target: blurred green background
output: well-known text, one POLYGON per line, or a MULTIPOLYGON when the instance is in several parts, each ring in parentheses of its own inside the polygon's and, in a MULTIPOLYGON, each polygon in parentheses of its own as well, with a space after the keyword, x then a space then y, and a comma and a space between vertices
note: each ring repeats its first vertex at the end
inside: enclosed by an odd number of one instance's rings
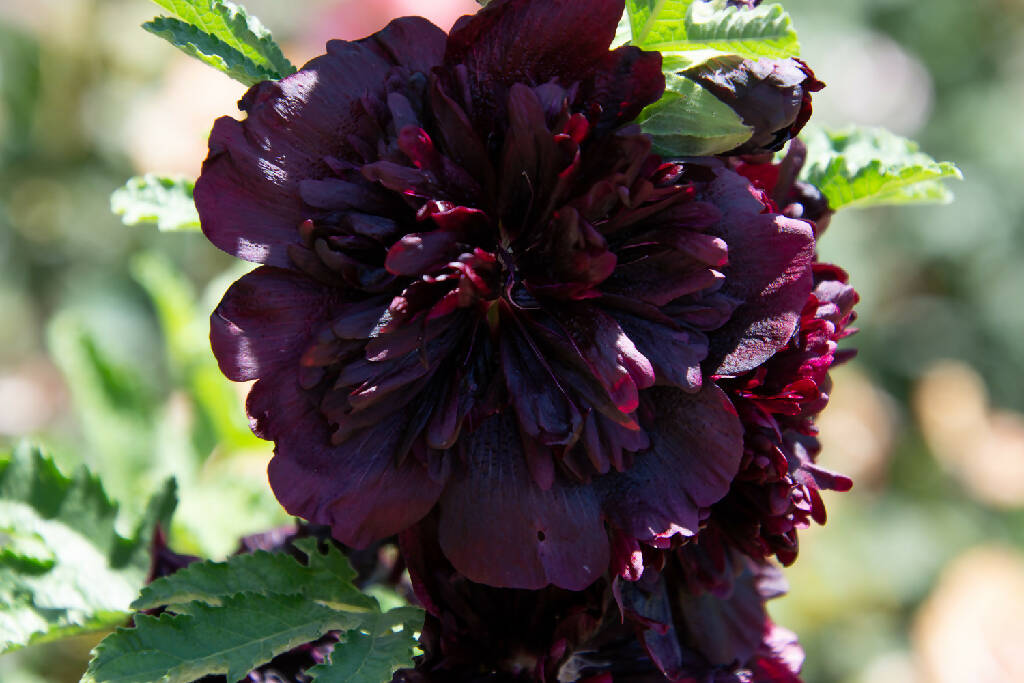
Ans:
MULTIPOLYGON (((793 592, 772 607, 777 620, 798 632, 807 651, 806 683, 963 683, 1024 681, 1024 366, 1024 126, 1024 3, 1020 0, 939 1, 851 0, 841 3, 788 0, 809 63, 829 87, 815 98, 816 123, 881 125, 918 140, 933 157, 955 161, 966 174, 952 206, 851 211, 836 216, 821 245, 822 256, 847 268, 861 294, 858 360, 837 372, 832 404, 821 421, 826 465, 854 476, 854 492, 828 496, 829 525, 806 531, 800 561, 788 571, 793 592)), ((193 233, 159 233, 152 227, 125 227, 109 211, 108 196, 130 176, 143 172, 197 174, 213 118, 233 111, 243 86, 185 57, 138 27, 159 10, 145 0, 0 0, 0 442, 30 435, 45 444, 66 468, 83 461, 96 469, 130 516, 167 475, 178 475, 184 491, 174 533, 178 549, 218 557, 231 551, 236 537, 284 520, 264 481, 269 447, 248 434, 240 402, 245 390, 220 378, 206 343, 206 316, 241 266, 193 233)), ((298 64, 318 53, 328 37, 362 37, 402 14, 425 14, 444 27, 476 5, 471 1, 247 0, 298 64)), ((93 638, 28 649, 0 659, 0 679, 6 683, 77 681, 93 638)))

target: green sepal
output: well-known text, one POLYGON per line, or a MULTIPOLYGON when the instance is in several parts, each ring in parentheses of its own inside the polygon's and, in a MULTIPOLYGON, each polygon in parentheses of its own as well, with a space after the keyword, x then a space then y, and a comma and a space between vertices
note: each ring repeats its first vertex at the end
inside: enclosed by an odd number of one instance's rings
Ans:
POLYGON ((666 92, 659 101, 645 108, 637 119, 642 128, 652 139, 653 151, 664 156, 701 156, 717 154, 735 148, 750 139, 752 131, 732 109, 707 90, 684 75, 670 72, 666 74, 666 92))

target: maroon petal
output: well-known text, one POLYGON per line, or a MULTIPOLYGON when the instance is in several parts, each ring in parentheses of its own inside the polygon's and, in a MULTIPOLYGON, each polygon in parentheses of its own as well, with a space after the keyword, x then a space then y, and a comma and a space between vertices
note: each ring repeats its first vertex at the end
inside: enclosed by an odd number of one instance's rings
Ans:
POLYGON ((708 338, 703 333, 695 330, 675 329, 664 324, 617 311, 612 314, 641 353, 649 359, 654 366, 656 379, 659 384, 670 384, 687 391, 694 391, 701 386, 702 380, 700 364, 708 354, 708 338))
POLYGON ((636 455, 634 464, 624 473, 598 478, 595 483, 600 492, 606 517, 616 527, 642 541, 658 542, 677 534, 692 536, 697 532, 700 521, 700 511, 724 497, 739 467, 743 449, 742 426, 731 403, 715 384, 707 381, 698 393, 691 394, 672 388, 654 387, 644 394, 655 414, 650 434, 651 449, 636 455))
POLYGON ((328 323, 338 305, 337 293, 294 271, 265 266, 244 275, 230 287, 211 317, 211 345, 223 373, 232 381, 246 381, 266 376, 293 361, 304 351, 311 336, 328 323))
POLYGON ((582 426, 582 415, 563 388, 542 355, 530 343, 526 336, 513 327, 501 337, 500 348, 502 368, 510 398, 521 427, 525 433, 546 445, 570 445, 577 437, 582 426))
POLYGON ((408 67, 412 71, 427 74, 443 60, 447 37, 444 31, 422 17, 412 16, 393 20, 382 30, 358 42, 362 45, 377 49, 392 63, 408 67))
POLYGON ((743 302, 734 312, 728 323, 711 335, 712 346, 709 361, 716 374, 733 375, 753 369, 772 356, 789 341, 799 320, 800 314, 813 285, 812 268, 815 245, 811 224, 772 213, 761 213, 764 207, 747 180, 730 171, 720 171, 710 190, 711 199, 723 209, 724 219, 709 232, 725 239, 729 246, 729 264, 722 269, 726 278, 722 293, 743 302))
POLYGON ((487 420, 468 437, 465 446, 465 462, 461 472, 453 475, 440 503, 440 543, 445 553, 456 569, 474 581, 500 587, 539 589, 549 584, 572 590, 582 590, 603 574, 609 562, 609 542, 601 521, 598 501, 590 487, 569 485, 557 479, 546 492, 535 484, 525 462, 517 426, 506 414, 487 420))
POLYGON ((641 626, 639 636, 640 641, 653 662, 669 681, 684 681, 684 653, 676 630, 673 624, 672 607, 665 579, 660 575, 653 579, 642 577, 641 582, 624 581, 620 579, 615 580, 616 596, 620 603, 625 618, 641 626))
POLYGON ((595 126, 599 129, 612 128, 622 123, 631 121, 636 118, 644 107, 657 101, 662 96, 665 86, 665 78, 662 69, 662 57, 660 53, 643 51, 635 47, 620 47, 604 57, 600 68, 586 92, 582 93, 581 100, 601 106, 601 114, 595 126))
POLYGON ((247 407, 255 428, 261 437, 276 442, 275 454, 268 468, 270 484, 279 501, 289 513, 314 523, 330 525, 335 538, 348 545, 362 547, 407 528, 429 513, 444 485, 430 476, 426 468, 416 457, 406 457, 399 462, 396 456, 408 417, 405 411, 398 410, 338 446, 331 445, 330 428, 316 406, 287 373, 283 372, 257 382, 250 394, 247 407))
POLYGON ((288 267, 287 245, 299 242, 298 225, 310 216, 299 199, 298 182, 323 178, 328 172, 324 157, 361 161, 361 156, 348 139, 365 137, 367 128, 377 126, 358 105, 367 92, 382 96, 388 71, 398 62, 424 71, 438 62, 444 33, 418 18, 398 19, 376 37, 359 42, 331 41, 327 54, 310 61, 301 71, 278 82, 263 82, 248 90, 239 107, 249 115, 242 123, 225 116, 216 122, 209 143, 210 151, 194 193, 204 234, 218 247, 245 260, 288 267), (399 46, 404 36, 425 37, 428 49, 399 46))
POLYGON ((416 275, 432 273, 441 268, 451 260, 458 256, 458 236, 452 232, 440 229, 431 232, 407 234, 391 247, 386 257, 385 266, 389 272, 398 275, 416 275))
POLYGON ((493 108, 498 103, 491 100, 496 84, 510 85, 516 83, 539 85, 556 78, 566 84, 583 79, 603 60, 613 39, 624 8, 624 0, 547 0, 543 2, 532 0, 496 0, 474 15, 462 17, 454 26, 449 37, 444 62, 449 69, 461 63, 467 67, 474 103, 493 108))
POLYGON ((665 306, 677 298, 705 290, 717 288, 722 275, 699 261, 681 258, 678 254, 672 252, 653 255, 645 259, 617 265, 611 276, 602 284, 602 291, 644 301, 659 306, 665 306))
POLYGON ((653 386, 655 379, 654 369, 649 360, 639 351, 614 318, 598 308, 592 306, 578 305, 571 308, 565 307, 557 313, 557 320, 565 337, 565 343, 576 351, 579 358, 605 389, 619 411, 628 415, 636 410, 639 400, 639 390, 653 386))

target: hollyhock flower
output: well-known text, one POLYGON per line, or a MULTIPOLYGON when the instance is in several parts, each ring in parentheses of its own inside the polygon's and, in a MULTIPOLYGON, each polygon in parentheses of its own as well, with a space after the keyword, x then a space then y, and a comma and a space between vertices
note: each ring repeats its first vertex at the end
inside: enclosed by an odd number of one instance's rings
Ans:
MULTIPOLYGON (((419 18, 402 18, 362 42, 336 42, 292 77, 253 86, 240 103, 248 118, 217 120, 195 196, 204 232, 216 246, 262 265, 232 285, 211 319, 211 342, 223 372, 234 381, 256 380, 246 405, 256 434, 276 443, 268 474, 276 496, 290 513, 324 525, 343 543, 360 547, 403 530, 436 509, 440 547, 455 569, 472 581, 501 587, 583 589, 604 574, 611 558, 635 557, 640 544, 662 547, 697 534, 713 505, 726 495, 744 457, 744 426, 717 378, 750 374, 790 343, 813 285, 811 224, 779 214, 770 198, 720 159, 665 162, 650 153, 651 141, 629 122, 662 94, 661 56, 631 46, 608 51, 624 6, 622 0, 499 0, 457 23, 450 35, 419 18)), ((791 120, 770 115, 771 131, 794 135, 807 108, 802 90, 791 120)), ((800 85, 790 83, 787 98, 758 97, 765 107, 789 106, 800 85)))
MULTIPOLYGON (((795 560, 798 548, 797 530, 808 526, 812 520, 823 524, 827 518, 820 490, 848 491, 853 483, 846 477, 825 470, 814 463, 820 449, 814 424, 815 417, 826 407, 831 389, 829 369, 853 356, 853 351, 838 349, 838 342, 856 331, 849 327, 856 317, 853 308, 859 299, 845 272, 830 264, 814 263, 814 287, 802 311, 798 331, 787 346, 761 366, 745 374, 718 380, 739 412, 744 428, 744 458, 728 495, 715 504, 699 540, 708 552, 719 557, 714 566, 724 567, 721 557, 728 547, 736 547, 755 559, 773 555, 786 566, 795 560)), ((832 213, 815 188, 795 180, 806 153, 801 142, 794 141, 782 162, 750 158, 732 164, 734 168, 770 195, 788 213, 813 221, 818 234, 832 213)), ((717 584, 719 572, 694 566, 695 575, 703 576, 708 587, 717 584)))
POLYGON ((733 54, 709 59, 685 71, 686 76, 714 94, 718 99, 729 105, 754 132, 749 140, 729 154, 751 154, 763 151, 773 152, 782 149, 786 142, 797 135, 811 116, 811 93, 821 90, 825 85, 816 79, 810 68, 799 59, 772 60, 768 59, 750 60, 733 54))
MULTIPOLYGON (((785 584, 779 571, 734 552, 730 554, 732 568, 729 585, 714 593, 694 583, 679 552, 648 550, 649 570, 637 582, 606 575, 582 591, 569 591, 551 586, 539 591, 499 588, 473 582, 456 570, 442 553, 438 541, 436 515, 432 515, 399 536, 418 601, 428 610, 420 645, 424 652, 413 669, 400 672, 394 677, 397 683, 505 683, 535 681, 579 681, 583 683, 649 683, 657 681, 736 683, 797 683, 804 656, 793 634, 768 620, 764 602, 785 592, 785 584)), ((703 552, 696 546, 685 546, 691 555, 703 552)))
POLYGON ((729 494, 713 508, 705 535, 724 533, 728 542, 756 558, 774 554, 784 565, 794 562, 798 550, 797 530, 808 526, 812 519, 822 525, 827 517, 820 490, 848 491, 853 483, 848 478, 823 469, 814 462, 820 449, 813 420, 827 405, 831 384, 828 372, 831 367, 849 358, 853 352, 839 351, 836 343, 853 332, 848 326, 856 315, 851 311, 858 298, 845 272, 829 264, 814 264, 815 286, 803 311, 799 331, 790 344, 757 370, 721 382, 744 422, 744 458, 729 494))
POLYGON ((498 683, 520 681, 582 681, 586 683, 647 683, 660 680, 727 683, 797 683, 803 657, 794 635, 772 623, 765 613, 765 602, 786 590, 779 571, 732 550, 728 551, 728 582, 711 591, 693 579, 690 565, 704 561, 696 558, 705 551, 696 543, 673 550, 646 550, 647 571, 635 582, 607 574, 582 591, 567 591, 553 586, 537 591, 493 587, 473 582, 453 567, 440 549, 436 513, 400 535, 401 554, 406 559, 418 601, 427 609, 427 616, 420 644, 424 652, 413 669, 401 672, 394 679, 401 683, 498 683))
POLYGON ((498 588, 471 581, 454 568, 440 549, 436 513, 400 535, 401 552, 408 566, 417 601, 428 611, 419 644, 424 653, 413 670, 401 672, 394 680, 404 683, 435 683, 579 680, 571 661, 578 650, 590 651, 594 637, 603 637, 610 626, 635 643, 631 629, 624 627, 615 608, 607 578, 600 579, 581 591, 571 591, 551 586, 541 590, 498 588))
POLYGON ((800 683, 799 673, 803 663, 803 653, 794 634, 772 622, 765 611, 765 602, 786 592, 786 585, 778 570, 731 551, 728 563, 734 570, 727 585, 713 592, 695 585, 679 553, 662 553, 660 571, 647 573, 638 581, 616 580, 615 588, 625 617, 633 623, 651 660, 669 681, 680 683, 800 683))

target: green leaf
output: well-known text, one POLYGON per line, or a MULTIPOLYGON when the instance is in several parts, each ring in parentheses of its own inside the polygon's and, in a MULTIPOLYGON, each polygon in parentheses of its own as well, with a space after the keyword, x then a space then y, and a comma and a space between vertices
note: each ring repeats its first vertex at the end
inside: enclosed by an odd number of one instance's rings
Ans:
POLYGON ((751 9, 728 6, 724 0, 627 0, 625 16, 618 26, 615 44, 631 44, 644 49, 662 51, 666 86, 663 98, 643 111, 638 119, 644 131, 654 137, 654 150, 665 156, 687 156, 720 154, 741 146, 754 132, 734 110, 684 74, 686 70, 714 58, 730 54, 751 59, 767 58, 782 59, 798 55, 799 44, 789 16, 778 4, 764 5, 751 9))
POLYGON ((727 6, 726 0, 701 1, 697 0, 627 0, 626 7, 629 19, 632 44, 650 50, 656 50, 688 61, 692 65, 714 55, 734 54, 753 59, 765 57, 777 60, 799 55, 799 43, 789 15, 777 4, 762 5, 753 9, 727 6))
POLYGON ((67 310, 57 313, 48 326, 48 349, 62 371, 71 394, 75 414, 81 424, 85 438, 80 455, 87 455, 97 470, 103 474, 106 487, 124 500, 135 492, 142 477, 152 470, 153 422, 158 406, 158 394, 151 376, 105 347, 87 324, 87 313, 67 310))
POLYGON ((119 508, 108 499, 99 481, 84 468, 69 478, 59 471, 52 460, 33 447, 19 446, 0 466, 0 651, 83 632, 108 628, 126 619, 132 598, 144 581, 149 565, 149 543, 156 523, 167 524, 177 500, 173 480, 153 499, 131 538, 121 536, 115 529, 119 508))
POLYGON ((224 73, 233 79, 246 85, 251 86, 262 81, 277 79, 280 75, 247 59, 243 54, 214 36, 204 32, 196 27, 174 18, 158 17, 142 25, 144 29, 166 40, 187 54, 224 73))
POLYGON ((609 49, 616 49, 631 42, 632 38, 632 30, 630 22, 630 16, 628 11, 624 11, 622 16, 617 26, 616 34, 609 49))
POLYGON ((194 181, 179 177, 164 177, 152 174, 132 178, 122 187, 112 193, 110 201, 112 212, 121 216, 125 225, 137 225, 141 223, 156 223, 160 231, 199 230, 200 224, 193 198, 194 181))
POLYGON ((134 607, 142 609, 166 606, 167 611, 159 618, 137 614, 134 629, 119 629, 99 644, 82 683, 137 683, 190 681, 209 674, 225 674, 232 682, 287 650, 317 639, 329 631, 344 631, 334 649, 331 664, 322 666, 327 681, 386 681, 394 670, 411 664, 416 632, 422 625, 423 611, 404 606, 382 614, 376 600, 359 592, 351 582, 357 576, 345 557, 333 545, 321 553, 315 539, 302 539, 294 545, 308 557, 304 565, 288 554, 260 552, 235 556, 223 563, 199 562, 146 586, 134 607))
POLYGON ((917 203, 946 203, 952 199, 952 194, 941 181, 950 178, 962 179, 962 174, 954 163, 938 162, 920 151, 916 143, 882 129, 854 127, 838 131, 807 128, 801 137, 807 145, 807 159, 800 178, 816 186, 826 195, 833 210, 849 207, 862 208, 875 206, 917 203))
POLYGON ((114 683, 189 682, 210 674, 224 674, 229 681, 238 681, 251 671, 279 654, 316 639, 331 630, 350 630, 360 623, 357 617, 310 601, 297 594, 239 593, 226 598, 216 607, 200 602, 189 603, 187 613, 163 614, 159 618, 136 614, 134 629, 120 628, 98 645, 82 683, 114 683))
POLYGON ((364 623, 361 629, 350 631, 331 653, 329 662, 313 667, 307 672, 315 683, 380 683, 391 680, 395 671, 410 665, 416 646, 415 632, 422 624, 422 613, 417 608, 399 607, 385 613, 378 613, 364 623))
POLYGON ((295 67, 285 57, 270 33, 256 17, 249 16, 244 8, 226 0, 154 0, 154 2, 175 15, 181 22, 161 17, 144 26, 148 30, 164 37, 183 50, 248 85, 267 79, 276 80, 296 72, 295 67), (194 33, 186 32, 181 26, 193 27, 194 33), (207 37, 196 42, 196 33, 207 37), (169 30, 175 35, 166 35, 169 30), (186 48, 190 44, 194 47, 186 48))
POLYGON ((750 138, 752 131, 732 109, 704 88, 682 74, 666 73, 666 94, 657 102, 645 108, 637 119, 644 131, 652 137, 654 151, 665 156, 696 156, 711 155, 727 151, 740 145, 750 138))
POLYGON ((216 605, 229 596, 242 592, 255 592, 289 594, 296 593, 308 600, 329 606, 333 609, 356 613, 366 613, 380 611, 376 601, 358 591, 351 582, 357 576, 346 558, 332 545, 326 554, 318 552, 314 539, 303 539, 294 544, 308 556, 308 565, 302 565, 289 555, 281 553, 256 552, 233 557, 226 562, 199 562, 146 586, 133 605, 133 609, 144 610, 167 606, 173 609, 194 601, 216 605))

